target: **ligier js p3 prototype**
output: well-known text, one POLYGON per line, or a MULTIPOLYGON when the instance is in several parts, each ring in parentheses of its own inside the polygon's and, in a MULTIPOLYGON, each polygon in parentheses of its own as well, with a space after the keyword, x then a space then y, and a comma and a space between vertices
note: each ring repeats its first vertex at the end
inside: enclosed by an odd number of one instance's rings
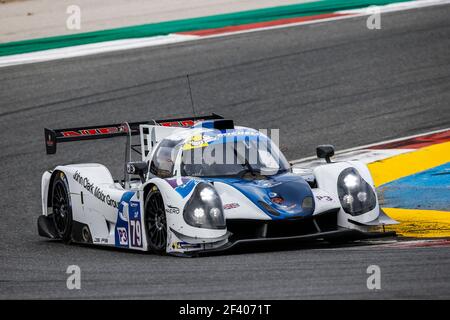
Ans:
POLYGON ((39 235, 68 242, 83 243, 178 255, 193 255, 206 252, 227 250, 239 244, 250 242, 309 240, 345 241, 392 234, 382 232, 380 226, 395 223, 380 209, 372 178, 366 166, 357 161, 331 162, 330 158, 334 153, 333 147, 328 145, 317 147, 317 156, 325 160, 315 167, 296 174, 273 141, 261 132, 250 128, 235 126, 233 121, 214 115, 183 119, 163 120, 55 130, 45 129, 47 154, 55 154, 57 143, 81 140, 99 139, 123 136, 127 138, 123 180, 115 180, 104 165, 93 163, 62 165, 44 173, 42 179, 42 214, 38 220, 39 235), (141 154, 139 161, 131 161, 132 151, 141 154))

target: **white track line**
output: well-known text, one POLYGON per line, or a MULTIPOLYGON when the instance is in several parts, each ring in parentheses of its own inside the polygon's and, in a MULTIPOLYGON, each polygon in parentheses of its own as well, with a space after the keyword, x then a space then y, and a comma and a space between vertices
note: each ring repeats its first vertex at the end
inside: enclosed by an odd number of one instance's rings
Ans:
MULTIPOLYGON (((166 44, 213 38, 224 37, 232 35, 291 27, 353 18, 373 14, 373 10, 369 7, 355 10, 341 11, 335 13, 346 13, 352 15, 287 24, 259 28, 206 36, 201 36, 174 34, 164 36, 130 39, 116 40, 57 49, 45 50, 31 53, 27 53, 0 57, 0 67, 56 60, 90 55, 109 52, 155 46, 166 44)), ((400 3, 396 3, 378 7, 381 13, 399 11, 438 5, 450 4, 450 0, 419 0, 400 3)))

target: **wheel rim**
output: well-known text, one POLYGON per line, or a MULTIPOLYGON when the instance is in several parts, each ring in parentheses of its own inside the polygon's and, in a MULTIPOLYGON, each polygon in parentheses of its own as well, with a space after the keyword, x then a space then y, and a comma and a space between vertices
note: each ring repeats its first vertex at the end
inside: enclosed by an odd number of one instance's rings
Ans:
POLYGON ((69 201, 66 190, 62 182, 58 181, 55 185, 53 191, 52 205, 53 209, 53 217, 55 224, 56 229, 60 236, 64 235, 66 231, 68 226, 69 212, 70 208, 69 205, 69 201))
POLYGON ((146 208, 146 221, 149 238, 149 241, 153 246, 156 250, 164 250, 166 246, 167 236, 167 226, 165 213, 165 209, 164 205, 163 200, 159 192, 155 192, 149 196, 146 208))

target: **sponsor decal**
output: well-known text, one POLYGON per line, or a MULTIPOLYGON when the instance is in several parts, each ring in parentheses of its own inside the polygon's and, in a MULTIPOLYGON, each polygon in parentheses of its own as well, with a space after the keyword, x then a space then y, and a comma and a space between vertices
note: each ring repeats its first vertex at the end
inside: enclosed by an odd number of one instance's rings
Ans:
POLYGON ((81 176, 81 175, 77 170, 73 176, 73 179, 77 182, 86 190, 99 200, 108 205, 114 208, 118 208, 119 206, 118 202, 111 197, 110 195, 104 193, 104 191, 90 182, 89 178, 81 176))
POLYGON ((201 244, 192 244, 182 241, 180 242, 175 242, 171 244, 172 249, 186 249, 201 248, 201 244))
POLYGON ((191 120, 184 120, 180 121, 162 122, 158 123, 162 126, 173 127, 190 127, 194 125, 195 125, 195 121, 191 120))
POLYGON ((171 214, 179 214, 180 210, 178 207, 170 206, 172 205, 167 205, 166 212, 166 213, 171 214))
POLYGON ((183 150, 190 150, 196 148, 198 148, 207 147, 211 141, 215 139, 216 138, 208 136, 202 135, 195 135, 191 137, 190 140, 183 145, 183 150))
POLYGON ((261 134, 257 131, 249 130, 234 130, 230 132, 221 133, 217 134, 217 136, 218 138, 223 137, 232 137, 241 135, 244 136, 258 136, 261 134))
POLYGON ((93 242, 96 243, 104 244, 108 244, 108 239, 106 238, 99 238, 97 237, 93 239, 93 242))
POLYGON ((325 196, 327 195, 323 196, 317 195, 316 198, 320 201, 326 201, 330 202, 333 201, 333 198, 329 196, 325 196))
POLYGON ((64 137, 76 137, 89 136, 98 135, 111 134, 118 133, 127 132, 127 128, 123 126, 120 126, 116 127, 103 127, 91 129, 85 129, 73 131, 62 131, 61 134, 64 137))
POLYGON ((120 246, 128 246, 128 233, 126 228, 124 227, 121 227, 117 228, 118 237, 120 246))
POLYGON ((271 197, 271 201, 276 204, 280 205, 284 203, 284 198, 283 198, 279 196, 273 196, 275 197, 271 197))
POLYGON ((119 244, 122 246, 127 246, 128 248, 128 230, 123 227, 119 227, 121 228, 117 228, 117 232, 119 236, 119 244))
POLYGON ((229 204, 224 204, 223 207, 224 210, 228 210, 233 209, 240 207, 241 206, 237 203, 227 203, 229 204))
POLYGON ((130 174, 135 174, 136 170, 135 166, 129 163, 127 165, 127 173, 130 174))
POLYGON ((208 132, 204 134, 204 140, 206 136, 208 144, 222 144, 228 142, 233 142, 251 140, 257 140, 263 138, 258 131, 233 130, 229 132, 213 133, 208 132))
POLYGON ((133 201, 131 202, 130 203, 130 207, 133 208, 138 208, 139 206, 139 202, 133 201))

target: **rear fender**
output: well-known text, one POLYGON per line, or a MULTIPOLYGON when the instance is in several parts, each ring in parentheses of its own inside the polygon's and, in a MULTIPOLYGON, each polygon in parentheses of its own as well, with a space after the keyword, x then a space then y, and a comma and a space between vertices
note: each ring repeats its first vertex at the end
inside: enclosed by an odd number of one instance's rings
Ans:
POLYGON ((93 239, 99 239, 99 243, 114 245, 114 226, 116 222, 118 213, 118 205, 122 196, 126 192, 122 188, 115 183, 109 171, 105 166, 98 164, 77 164, 73 165, 57 166, 49 177, 49 173, 44 173, 42 180, 43 190, 43 204, 46 203, 46 209, 43 214, 50 214, 51 203, 49 203, 53 181, 57 174, 64 174, 69 187, 73 220, 80 223, 88 226, 93 239))
POLYGON ((41 195, 42 211, 42 215, 47 216, 48 216, 49 212, 49 202, 48 204, 49 198, 49 188, 51 184, 52 177, 52 173, 51 171, 47 171, 42 175, 41 182, 41 195))
POLYGON ((67 167, 63 166, 57 166, 54 170, 45 172, 42 177, 41 186, 42 208, 42 213, 44 216, 48 216, 52 214, 52 190, 55 179, 58 174, 63 174, 67 178, 66 180, 69 188, 70 196, 70 200, 72 208, 72 212, 73 220, 77 221, 81 218, 83 209, 79 204, 81 203, 79 190, 71 182, 70 178, 71 174, 67 167))

